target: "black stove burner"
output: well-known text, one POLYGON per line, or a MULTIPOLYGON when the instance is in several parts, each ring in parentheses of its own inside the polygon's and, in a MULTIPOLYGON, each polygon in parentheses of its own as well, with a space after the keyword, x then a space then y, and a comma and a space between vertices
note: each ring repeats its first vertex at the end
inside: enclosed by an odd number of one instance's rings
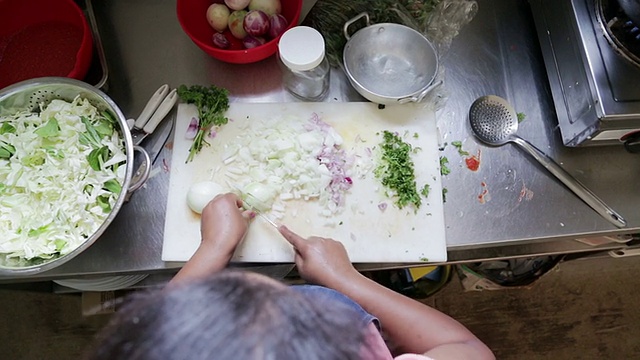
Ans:
POLYGON ((607 39, 614 49, 618 53, 636 66, 640 68, 640 25, 635 23, 624 13, 617 0, 599 0, 597 3, 597 12, 600 18, 607 39))

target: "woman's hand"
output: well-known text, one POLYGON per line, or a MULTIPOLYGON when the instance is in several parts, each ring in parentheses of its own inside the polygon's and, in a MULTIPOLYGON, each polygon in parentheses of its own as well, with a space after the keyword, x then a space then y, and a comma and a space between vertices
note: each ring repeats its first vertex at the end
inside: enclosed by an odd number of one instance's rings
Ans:
POLYGON ((232 193, 228 193, 217 196, 204 207, 201 216, 201 232, 202 240, 199 247, 191 258, 173 278, 169 284, 181 283, 206 277, 223 269, 227 266, 237 247, 246 234, 251 219, 255 217, 255 212, 242 210, 242 200, 232 193))
POLYGON ((307 281, 328 287, 334 287, 339 282, 347 277, 357 273, 349 259, 345 248, 342 243, 332 239, 317 237, 310 237, 306 239, 293 232, 284 226, 280 226, 279 230, 286 240, 292 244, 296 252, 295 261, 300 275, 307 281))
POLYGON ((201 247, 205 247, 207 250, 225 254, 231 257, 235 250, 246 234, 251 219, 255 217, 255 213, 249 210, 243 212, 242 205, 242 200, 236 195, 232 193, 217 195, 213 200, 208 203, 203 210, 201 216, 201 230, 202 242, 201 247))

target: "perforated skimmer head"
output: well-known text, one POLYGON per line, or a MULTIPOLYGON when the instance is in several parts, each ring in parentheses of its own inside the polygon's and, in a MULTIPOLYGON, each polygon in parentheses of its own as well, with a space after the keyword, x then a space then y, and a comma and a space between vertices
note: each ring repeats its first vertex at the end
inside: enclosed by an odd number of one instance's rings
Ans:
POLYGON ((471 106, 469 112, 469 120, 473 131, 479 139, 491 145, 501 145, 509 141, 510 137, 515 134, 518 128, 518 123, 517 114, 512 106, 504 99, 497 96, 490 95, 478 98, 471 106))

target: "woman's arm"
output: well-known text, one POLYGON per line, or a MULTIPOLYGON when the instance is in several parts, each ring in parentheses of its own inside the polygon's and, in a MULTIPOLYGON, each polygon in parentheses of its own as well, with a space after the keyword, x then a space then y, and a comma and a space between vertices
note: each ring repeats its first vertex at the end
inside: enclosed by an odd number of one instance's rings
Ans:
POLYGON ((281 225, 280 232, 296 249, 296 264, 301 275, 307 280, 336 290, 348 296, 361 305, 366 310, 380 319, 384 329, 394 343, 406 352, 421 354, 440 360, 449 359, 494 359, 494 356, 488 347, 460 323, 441 312, 382 286, 357 272, 351 263, 344 247, 340 242, 330 239, 315 237, 304 239, 281 225))
POLYGON ((242 201, 236 195, 230 193, 216 196, 203 210, 201 217, 201 243, 195 253, 168 284, 172 285, 206 277, 223 269, 227 266, 237 246, 245 236, 250 220, 256 215, 251 211, 242 211, 242 201))

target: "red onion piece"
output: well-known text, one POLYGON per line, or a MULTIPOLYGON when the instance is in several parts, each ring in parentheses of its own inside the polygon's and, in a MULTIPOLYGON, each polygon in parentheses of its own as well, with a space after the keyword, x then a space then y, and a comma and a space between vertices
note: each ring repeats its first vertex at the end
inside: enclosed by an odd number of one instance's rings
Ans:
POLYGON ((247 35, 243 40, 243 44, 246 49, 249 49, 257 47, 262 45, 266 42, 264 38, 251 36, 252 35, 247 35))
POLYGON ((215 46, 222 49, 226 49, 230 47, 230 43, 228 39, 221 33, 220 33, 215 32, 212 38, 214 46, 215 46))
POLYGON ((198 129, 198 125, 199 123, 197 118, 193 117, 192 117, 189 125, 187 130, 185 134, 185 138, 189 140, 193 140, 195 137, 197 133, 198 129))
POLYGON ((288 23, 287 19, 283 15, 279 14, 274 14, 269 18, 270 24, 270 28, 269 26, 268 34, 270 38, 275 38, 279 36, 284 33, 287 27, 288 23))
POLYGON ((269 30, 270 24, 269 16, 264 12, 260 10, 253 10, 248 12, 244 18, 243 26, 247 34, 257 37, 267 34, 269 30))

